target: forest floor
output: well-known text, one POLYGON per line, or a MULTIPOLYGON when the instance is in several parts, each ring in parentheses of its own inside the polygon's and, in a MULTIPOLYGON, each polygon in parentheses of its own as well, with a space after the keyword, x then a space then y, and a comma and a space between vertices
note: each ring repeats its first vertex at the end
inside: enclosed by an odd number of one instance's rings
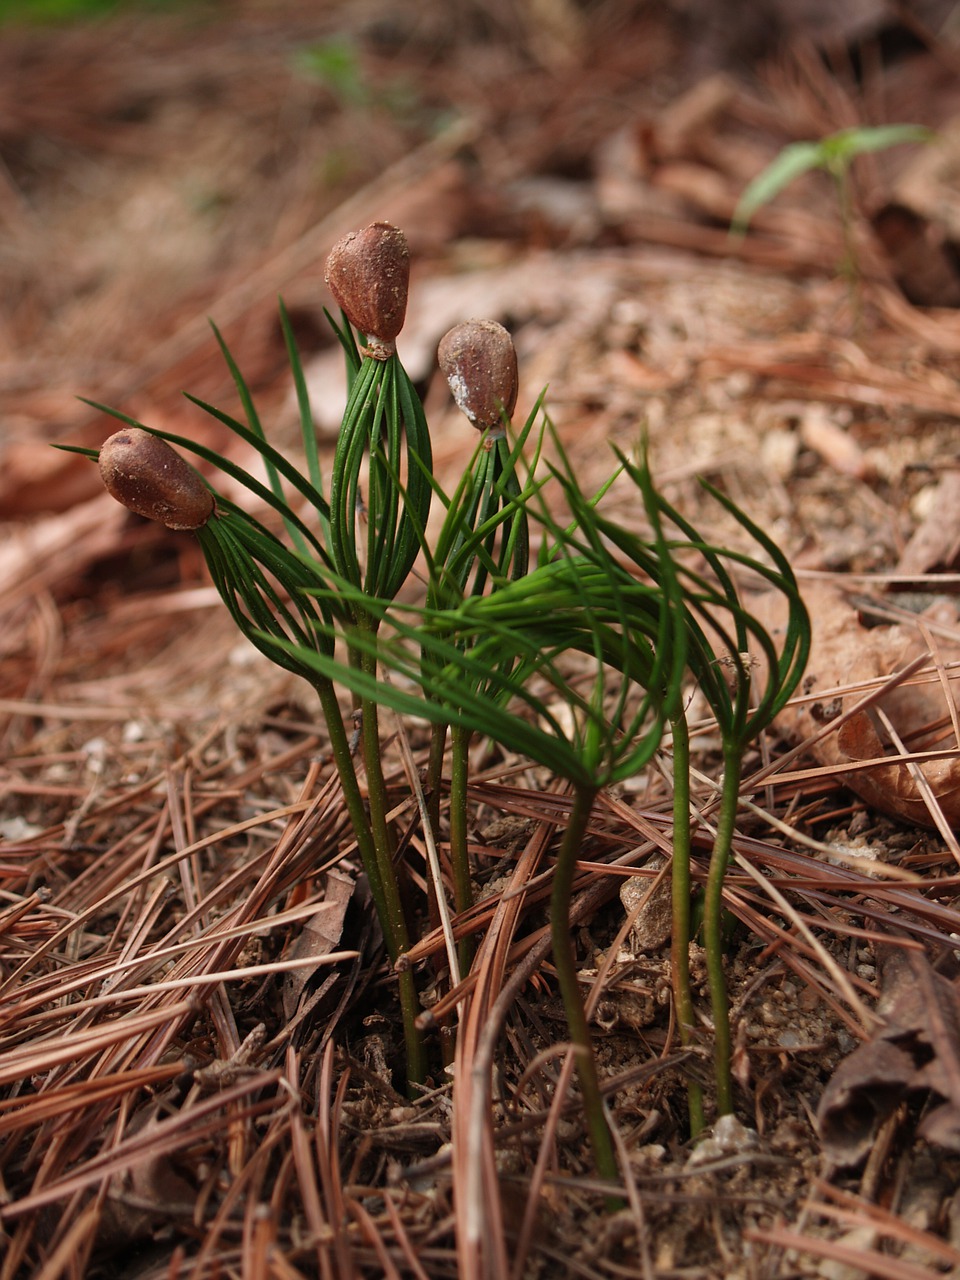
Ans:
MULTIPOLYGON (((855 33, 817 22, 753 48, 696 9, 593 0, 324 4, 243 1, 49 28, 4 28, 0 49, 0 1045, 0 1277, 485 1276, 828 1278, 960 1276, 960 908, 957 570, 960 565, 959 52, 921 24, 875 11, 855 33), (234 631, 192 538, 130 515, 105 493, 92 463, 51 444, 99 446, 114 426, 81 395, 249 462, 235 438, 180 392, 237 412, 236 392, 207 322, 215 321, 253 390, 272 441, 295 456, 300 434, 276 301, 283 296, 307 367, 322 459, 329 469, 344 397, 341 353, 325 321, 324 258, 342 234, 384 218, 405 230, 413 256, 410 305, 398 349, 427 406, 438 482, 450 491, 475 443, 436 369, 436 342, 454 322, 481 315, 509 327, 520 355, 520 421, 545 387, 548 414, 585 490, 598 489, 646 433, 654 476, 672 504, 723 545, 740 535, 697 478, 728 493, 789 555, 814 618, 814 653, 796 699, 747 760, 746 785, 728 887, 737 1123, 694 1145, 687 1129, 685 1070, 711 1086, 710 1036, 699 949, 693 957, 705 1028, 693 1052, 682 1052, 670 1006, 669 934, 656 915, 670 839, 669 752, 645 775, 601 796, 581 856, 575 936, 622 1170, 625 1207, 611 1212, 593 1171, 549 955, 505 1009, 495 997, 544 924, 543 889, 570 802, 562 783, 508 750, 480 740, 472 757, 470 846, 501 949, 451 1001, 440 937, 427 933, 418 950, 423 997, 450 1011, 423 1097, 404 1093, 394 985, 358 885, 355 852, 310 687, 271 665, 234 631), (799 176, 735 238, 729 224, 746 185, 790 143, 862 126, 911 122, 937 130, 932 142, 877 150, 854 162, 848 222, 827 173, 799 176)), ((703 880, 720 759, 717 737, 691 690, 699 817, 695 878, 703 880)), ((424 850, 395 723, 383 752, 415 884, 423 882, 424 850)), ((627 527, 642 528, 635 492, 614 485, 606 507, 627 527)), ((407 725, 414 761, 423 764, 425 737, 407 725)))

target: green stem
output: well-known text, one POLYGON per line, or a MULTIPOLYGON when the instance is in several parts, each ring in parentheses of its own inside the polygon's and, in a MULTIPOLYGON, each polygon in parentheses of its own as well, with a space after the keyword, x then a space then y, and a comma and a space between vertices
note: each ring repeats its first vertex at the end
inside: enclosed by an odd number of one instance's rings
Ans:
MULTIPOLYGON (((458 913, 465 912, 474 903, 467 840, 467 797, 469 749, 473 734, 466 728, 455 726, 451 732, 451 755, 450 804, 450 852, 455 906, 458 913)), ((464 936, 457 945, 461 976, 468 971, 474 955, 474 941, 472 936, 464 936)))
POLYGON ((409 948, 409 935, 394 862, 396 847, 394 833, 387 818, 388 802, 380 755, 379 723, 378 706, 372 698, 361 698, 361 746, 366 776, 370 823, 377 854, 378 869, 383 883, 387 914, 387 944, 391 959, 395 961, 401 953, 409 948))
MULTIPOLYGON (((686 1048, 694 1042, 694 1009, 690 983, 689 952, 691 928, 691 879, 690 756, 689 735, 685 718, 682 711, 672 720, 674 777, 673 818, 672 900, 672 916, 671 963, 674 1000, 681 1044, 686 1048)), ((704 1127, 703 1093, 700 1084, 688 1075, 687 1083, 688 1109, 691 1137, 697 1137, 704 1127)))
POLYGON ((575 866, 597 792, 596 787, 575 786, 570 816, 557 856, 550 906, 552 944, 555 965, 577 1067, 591 1144, 598 1173, 606 1180, 617 1181, 618 1169, 612 1139, 606 1117, 596 1064, 592 1048, 584 1005, 579 988, 575 954, 570 932, 569 915, 575 866))
MULTIPOLYGON (((341 784, 341 788, 390 958, 394 962, 409 945, 390 849, 393 845, 383 846, 375 838, 359 786, 347 736, 333 683, 317 679, 315 683, 330 737, 331 749, 341 784), (397 937, 396 920, 402 920, 403 932, 397 937)), ((421 1083, 426 1079, 427 1065, 422 1037, 416 1026, 416 1020, 421 1010, 412 968, 398 973, 399 994, 407 1060, 407 1080, 412 1083, 421 1083)), ((377 751, 376 773, 380 782, 381 815, 385 790, 377 751)), ((365 752, 369 794, 370 788, 369 763, 365 752)))
POLYGON ((742 753, 738 746, 730 745, 724 749, 724 767, 719 818, 710 861, 705 892, 703 930, 715 1042, 715 1079, 718 1116, 733 1112, 731 1059, 732 1047, 729 1007, 723 961, 722 904, 723 886, 733 840, 737 810, 742 764, 742 753))
POLYGON ((361 793, 339 704, 333 684, 325 680, 317 679, 314 685, 319 696, 330 739, 332 753, 363 866, 371 891, 378 917, 383 923, 386 937, 387 906, 379 862, 369 820, 361 793))
POLYGON ((862 279, 857 251, 854 222, 854 212, 849 165, 842 161, 836 168, 832 170, 840 208, 844 249, 840 271, 847 283, 851 305, 852 316, 855 328, 859 328, 861 316, 861 301, 862 279))
MULTIPOLYGON (((380 916, 389 957, 395 964, 410 947, 410 936, 396 868, 394 864, 395 839, 387 817, 389 804, 381 762, 378 706, 373 698, 362 698, 361 703, 361 743, 366 776, 370 823, 378 872, 382 885, 383 912, 380 916)), ((415 1023, 421 1010, 412 969, 402 968, 398 971, 399 993, 407 1059, 407 1079, 409 1084, 421 1083, 426 1079, 427 1066, 423 1039, 415 1023)), ((365 652, 360 657, 361 664, 371 675, 376 676, 376 658, 365 652)), ((376 625, 369 619, 361 619, 360 625, 372 628, 376 625)))
MULTIPOLYGON (((385 914, 382 918, 388 952, 395 964, 410 947, 410 937, 394 860, 395 844, 393 832, 387 818, 388 802, 380 754, 378 704, 372 699, 364 698, 361 704, 362 724, 361 735, 372 829, 379 872, 382 881, 385 914)), ((399 968, 398 985, 406 1053, 406 1071, 408 1086, 425 1083, 427 1072, 426 1054, 422 1036, 416 1025, 421 1009, 412 968, 399 968)))
MULTIPOLYGON (((447 726, 434 724, 431 730, 430 745, 424 780, 425 806, 425 820, 436 839, 439 835, 442 798, 442 782, 447 733, 447 726)), ((441 916, 437 899, 442 887, 434 883, 432 876, 427 882, 427 908, 429 928, 433 930, 441 927, 441 916)), ((434 959, 435 970, 439 976, 442 959, 437 955, 434 959)))
POLYGON ((428 816, 435 834, 439 828, 442 793, 443 766, 447 739, 447 727, 444 723, 432 725, 425 783, 428 816))
POLYGON ((417 1019, 422 1011, 422 1008, 416 986, 413 968, 403 968, 398 973, 398 990, 404 1034, 406 1061, 406 1077, 410 1094, 414 1097, 420 1096, 414 1086, 423 1084, 427 1081, 428 1066, 426 1050, 422 1035, 417 1026, 417 1019))

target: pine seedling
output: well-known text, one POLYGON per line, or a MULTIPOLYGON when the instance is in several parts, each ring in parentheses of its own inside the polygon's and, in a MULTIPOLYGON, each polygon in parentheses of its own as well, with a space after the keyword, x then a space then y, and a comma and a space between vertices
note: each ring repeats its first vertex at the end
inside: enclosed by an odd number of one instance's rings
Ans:
MULTIPOLYGON (((363 799, 333 680, 300 661, 295 654, 319 647, 332 656, 338 635, 348 639, 371 620, 355 595, 345 604, 338 592, 341 569, 350 584, 378 591, 398 591, 413 564, 429 502, 430 445, 421 405, 392 347, 406 301, 406 249, 399 232, 380 224, 356 236, 365 254, 340 256, 339 287, 349 293, 351 262, 360 282, 353 289, 359 316, 371 330, 370 345, 361 351, 346 319, 336 331, 346 353, 351 393, 335 459, 336 508, 325 498, 305 377, 286 312, 281 303, 281 320, 297 393, 306 475, 269 444, 249 388, 219 333, 213 329, 234 381, 247 423, 193 397, 187 397, 257 451, 267 473, 266 485, 217 452, 173 434, 149 429, 107 406, 94 405, 143 435, 126 457, 137 479, 106 479, 113 495, 137 512, 185 528, 168 517, 169 474, 184 468, 190 475, 188 514, 219 592, 240 630, 273 661, 307 678, 317 691, 330 733, 332 751, 389 956, 395 963, 409 947, 410 937, 393 860, 394 842, 386 820, 387 800, 380 759, 376 707, 366 709, 362 738, 368 800, 363 799), (160 440, 184 448, 228 475, 280 516, 287 540, 283 541, 237 506, 210 490, 213 508, 206 513, 205 482, 172 449, 159 460, 154 451, 160 440), (358 520, 348 504, 359 505, 359 471, 368 452, 373 500, 365 504, 368 546, 358 547, 358 520), (415 456, 409 487, 418 510, 407 517, 397 477, 399 466, 415 456), (154 501, 128 501, 136 487, 154 494, 154 501), (371 258, 383 272, 388 288, 378 290, 371 258)), ((399 976, 409 1080, 423 1080, 426 1070, 422 1039, 415 1025, 419 1007, 412 971, 402 969, 399 976)))
MULTIPOLYGON (((710 544, 665 499, 652 482, 644 445, 638 465, 617 452, 622 471, 635 484, 654 530, 654 539, 642 538, 602 514, 595 499, 585 498, 561 449, 561 467, 553 469, 574 522, 563 530, 544 512, 540 514, 554 540, 550 554, 576 555, 612 572, 618 562, 661 589, 664 607, 673 609, 674 664, 660 671, 659 707, 671 726, 674 762, 671 969, 681 1043, 693 1044, 695 1015, 690 983, 691 896, 690 747, 681 691, 683 666, 689 670, 716 717, 723 744, 723 778, 718 821, 708 874, 703 929, 715 1033, 715 1077, 717 1114, 732 1110, 731 1045, 728 1003, 723 965, 722 890, 733 838, 743 760, 749 746, 782 709, 801 679, 809 651, 810 623, 793 573, 783 552, 731 500, 703 481, 704 490, 726 509, 758 546, 764 560, 710 544), (789 609, 781 648, 744 604, 734 576, 737 570, 784 594, 789 609), (691 558, 706 564, 706 574, 687 566, 691 558), (683 536, 667 540, 664 530, 671 525, 683 536), (615 548, 620 560, 614 560, 608 548, 615 548)), ((702 1089, 692 1078, 688 1085, 691 1132, 695 1136, 704 1125, 702 1089)))
MULTIPOLYGON (((518 365, 513 341, 507 330, 494 321, 474 320, 459 324, 445 334, 438 347, 438 362, 459 408, 482 436, 454 494, 443 500, 447 511, 433 548, 424 547, 429 575, 426 601, 429 608, 454 607, 467 597, 481 596, 507 582, 523 578, 529 568, 529 535, 527 515, 517 475, 517 463, 541 406, 538 400, 514 444, 507 436, 518 393, 518 365)), ((467 782, 472 730, 457 723, 451 731, 449 812, 451 867, 456 911, 467 912, 473 899, 467 836, 467 782)), ((428 777, 435 817, 439 815, 439 797, 448 726, 439 722, 433 726, 428 777)), ((473 938, 463 937, 458 947, 461 974, 468 968, 473 956, 473 938)), ((424 673, 420 685, 429 691, 430 647, 423 652, 424 673)))
MULTIPOLYGON (((658 493, 653 494, 662 522, 675 525, 685 540, 671 541, 670 550, 684 599, 688 666, 716 719, 722 742, 723 771, 718 816, 708 872, 702 925, 714 1029, 714 1074, 718 1116, 733 1110, 729 1005, 723 963, 723 886, 732 848, 744 758, 751 743, 768 727, 795 691, 804 671, 810 647, 810 621, 789 562, 775 542, 726 496, 702 480, 704 490, 726 509, 766 557, 762 560, 709 543, 658 493), (787 619, 780 647, 744 603, 735 577, 744 572, 785 596, 787 619), (689 552, 705 562, 707 574, 696 572, 684 563, 689 552)), ((694 1015, 689 977, 690 885, 689 743, 682 714, 673 718, 675 769, 672 960, 674 991, 683 1042, 688 1044, 694 1015)), ((691 1126, 695 1134, 704 1122, 699 1087, 690 1085, 691 1126)), ((645 483, 644 470, 624 461, 625 470, 639 486, 645 483)))
MULTIPOLYGON (((349 392, 336 447, 330 490, 330 551, 340 579, 352 588, 347 606, 351 618, 346 637, 350 662, 361 666, 375 662, 369 646, 357 641, 378 629, 379 617, 364 604, 367 597, 392 599, 405 584, 419 553, 431 502, 432 455, 429 433, 421 402, 396 352, 396 339, 405 318, 409 277, 409 253, 403 232, 387 223, 378 222, 337 242, 326 261, 326 282, 343 312, 343 325, 331 321, 345 354, 349 392)), ((396 960, 409 948, 411 936, 395 871, 396 839, 388 818, 389 802, 382 768, 378 702, 361 696, 359 702, 361 746, 367 782, 369 811, 382 879, 391 883, 387 891, 392 958, 396 960)), ((410 1040, 416 1012, 412 999, 403 1012, 410 1040)))
MULTIPOLYGON (((672 548, 661 542, 659 548, 625 529, 620 522, 607 519, 597 507, 602 493, 589 499, 582 493, 573 471, 557 441, 562 465, 553 471, 562 488, 573 523, 563 529, 543 511, 542 517, 554 542, 543 544, 543 556, 555 556, 558 548, 593 559, 600 568, 613 564, 610 548, 617 549, 620 564, 628 566, 642 579, 665 587, 663 605, 672 609, 674 620, 673 664, 663 672, 661 695, 664 719, 670 724, 673 753, 673 828, 671 966, 673 992, 681 1043, 686 1048, 693 1043, 695 1014, 690 984, 689 951, 691 936, 691 893, 690 744, 681 692, 691 636, 696 639, 699 628, 691 625, 691 618, 681 589, 672 548)), ((646 510, 660 513, 664 501, 651 480, 644 442, 639 466, 634 466, 619 452, 620 467, 640 490, 646 510)), ((697 1135, 705 1125, 702 1089, 692 1076, 688 1080, 688 1097, 691 1134, 697 1135)))
POLYGON ((828 174, 834 185, 842 227, 844 251, 839 268, 853 290, 861 277, 854 230, 854 207, 851 171, 854 160, 860 155, 884 150, 905 143, 929 143, 935 134, 924 126, 909 124, 893 124, 878 126, 857 126, 841 130, 816 141, 802 141, 786 145, 768 166, 748 184, 737 204, 731 224, 731 236, 744 237, 754 215, 790 184, 805 173, 818 170, 828 174))
POLYGON ((333 654, 335 632, 345 624, 335 593, 326 592, 321 599, 309 593, 330 583, 334 571, 313 532, 278 496, 224 458, 171 433, 158 433, 107 407, 96 406, 129 425, 109 438, 99 451, 78 450, 99 460, 103 481, 113 496, 129 509, 178 530, 191 529, 196 534, 215 585, 239 630, 273 662, 308 680, 318 693, 330 733, 332 750, 377 909, 386 911, 378 863, 334 686, 284 645, 295 643, 300 651, 317 646, 333 654), (312 558, 292 550, 255 518, 207 486, 198 473, 171 447, 173 443, 190 448, 240 479, 254 495, 281 511, 299 543, 312 546, 312 558))
POLYGON ((850 213, 849 188, 849 171, 854 160, 858 155, 885 150, 896 145, 913 142, 928 143, 934 136, 933 131, 924 126, 909 124, 895 124, 879 126, 857 126, 838 131, 817 141, 803 141, 786 145, 765 169, 749 183, 737 204, 731 226, 732 234, 743 236, 756 212, 803 174, 816 170, 826 171, 834 181, 841 211, 846 222, 850 213))

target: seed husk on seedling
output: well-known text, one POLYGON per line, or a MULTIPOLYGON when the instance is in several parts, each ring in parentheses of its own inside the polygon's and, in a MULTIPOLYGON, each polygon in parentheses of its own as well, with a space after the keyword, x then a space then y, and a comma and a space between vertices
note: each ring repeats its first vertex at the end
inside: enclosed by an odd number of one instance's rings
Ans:
MULTIPOLYGON (((429 569, 427 599, 430 606, 496 591, 503 583, 521 578, 528 572, 529 538, 527 514, 516 472, 517 463, 540 407, 539 401, 515 443, 506 437, 518 392, 518 366, 513 340, 506 328, 490 320, 472 320, 453 326, 438 343, 438 362, 456 402, 471 424, 483 433, 454 494, 445 500, 446 516, 432 548, 425 548, 429 569)), ((449 790, 450 854, 457 911, 464 912, 473 902, 467 839, 468 757, 474 733, 464 725, 434 724, 428 773, 430 792, 436 799, 431 815, 438 820, 443 758, 448 728, 452 728, 449 790)), ((473 952, 472 939, 464 938, 459 946, 461 969, 468 968, 473 952)), ((429 697, 431 657, 425 649, 422 686, 429 697)))
POLYGON ((137 427, 125 427, 105 440, 99 455, 99 467, 105 487, 118 502, 137 514, 160 522, 172 530, 197 530, 214 515, 215 505, 213 494, 198 474, 168 443, 137 427))
POLYGON ((409 251, 403 231, 385 222, 375 222, 362 230, 348 234, 334 246, 327 258, 325 276, 328 287, 352 325, 369 340, 376 339, 379 345, 369 345, 369 353, 383 359, 393 351, 396 338, 403 326, 406 311, 409 279, 409 251))
POLYGON ((511 419, 518 395, 518 369, 516 352, 511 335, 501 324, 488 320, 470 320, 457 325, 446 333, 438 346, 438 363, 447 380, 456 403, 465 416, 480 430, 496 427, 503 419, 511 419))

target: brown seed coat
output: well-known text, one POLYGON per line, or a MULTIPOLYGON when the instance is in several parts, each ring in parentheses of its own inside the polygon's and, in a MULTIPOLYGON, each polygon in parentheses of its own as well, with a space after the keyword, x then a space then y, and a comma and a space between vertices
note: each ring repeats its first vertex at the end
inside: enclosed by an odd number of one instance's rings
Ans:
POLYGON ((213 514, 215 505, 213 494, 183 458, 165 441, 140 428, 125 427, 107 439, 101 448, 99 458, 101 476, 107 489, 115 499, 135 513, 160 522, 173 530, 194 530, 205 524, 213 514))
POLYGON ((438 348, 438 360, 459 408, 479 430, 483 430, 500 424, 502 411, 509 419, 515 407, 518 391, 518 368, 515 348, 510 333, 501 325, 491 320, 470 320, 455 326, 442 338, 438 348))
POLYGON ((406 310, 409 280, 409 251, 403 231, 385 222, 376 222, 362 230, 348 234, 335 245, 327 258, 325 276, 326 282, 336 301, 359 332, 391 345, 403 326, 406 310))

